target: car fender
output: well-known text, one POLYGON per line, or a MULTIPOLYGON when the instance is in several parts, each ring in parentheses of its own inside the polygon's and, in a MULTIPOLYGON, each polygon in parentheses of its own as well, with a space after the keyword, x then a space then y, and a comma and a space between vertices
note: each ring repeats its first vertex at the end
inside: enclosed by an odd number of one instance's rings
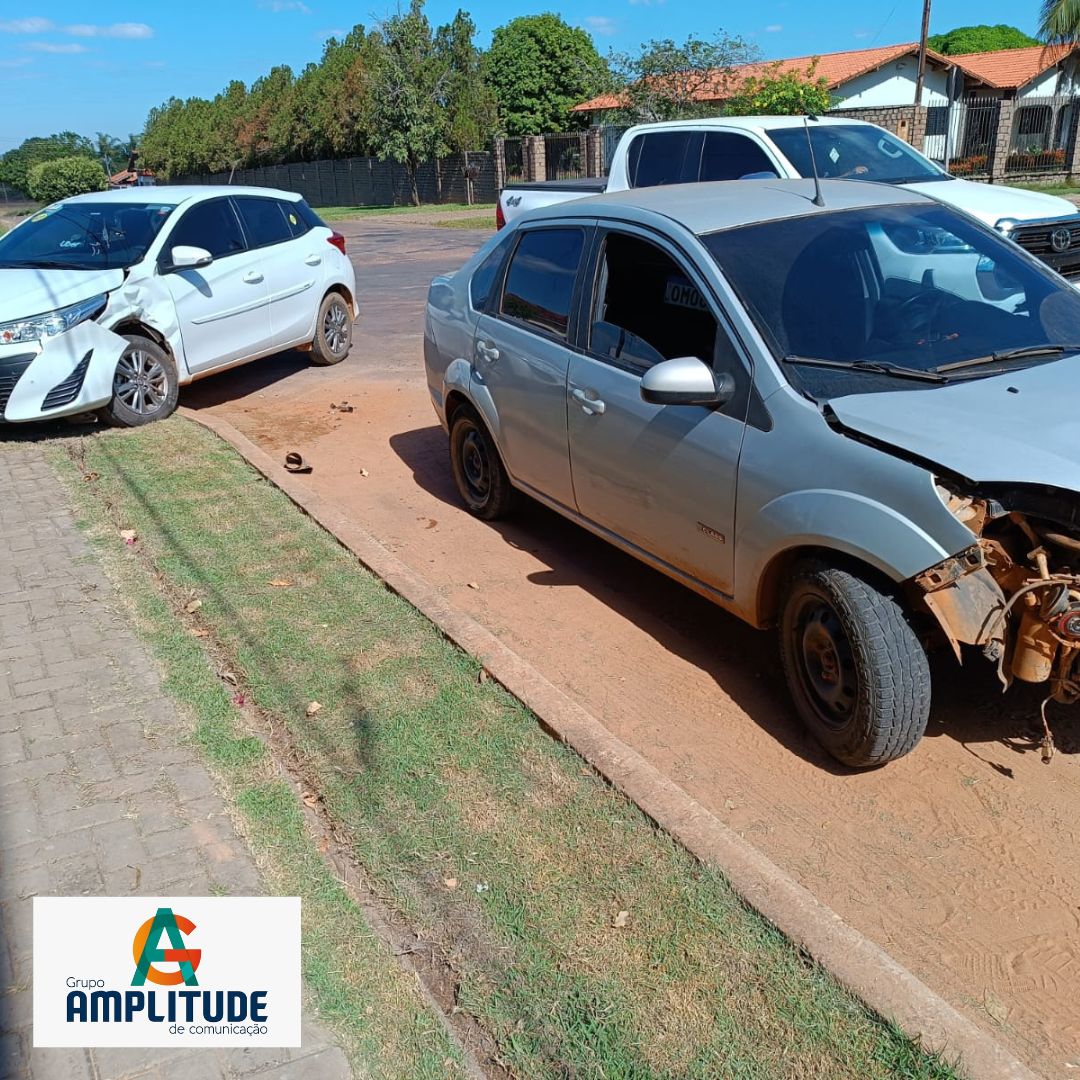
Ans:
POLYGON ((15 386, 4 410, 4 420, 18 422, 89 411, 107 403, 112 397, 114 376, 117 364, 128 344, 124 338, 88 319, 67 331, 45 341, 42 348, 15 386), (85 359, 89 362, 78 394, 69 404, 56 409, 43 410, 42 405, 48 393, 71 376, 85 359))
POLYGON ((829 489, 810 489, 785 494, 764 505, 752 518, 739 524, 736 539, 736 603, 755 625, 761 625, 770 613, 758 611, 762 596, 763 577, 774 560, 795 549, 822 549, 859 559, 899 584, 955 553, 946 550, 934 537, 893 508, 861 494, 829 489))
POLYGON ((501 451, 501 428, 498 412, 487 386, 481 381, 474 377, 471 363, 465 359, 459 358, 452 361, 446 368, 443 381, 443 403, 453 393, 460 393, 472 406, 478 412, 501 451))
POLYGON ((161 277, 151 273, 139 274, 133 272, 126 282, 111 295, 105 311, 98 321, 110 328, 137 323, 152 330, 164 340, 176 363, 179 385, 186 385, 192 381, 186 358, 181 331, 171 293, 161 277))

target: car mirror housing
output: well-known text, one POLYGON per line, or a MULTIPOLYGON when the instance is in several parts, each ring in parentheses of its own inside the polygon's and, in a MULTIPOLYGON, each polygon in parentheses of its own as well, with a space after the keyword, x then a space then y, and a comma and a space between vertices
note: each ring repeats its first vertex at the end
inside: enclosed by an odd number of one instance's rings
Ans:
POLYGON ((727 403, 735 393, 735 379, 729 374, 715 375, 711 368, 697 357, 680 357, 661 362, 648 369, 642 377, 640 385, 640 393, 643 400, 656 405, 690 405, 718 407, 727 403))
POLYGON ((177 245, 171 249, 169 269, 175 270, 199 268, 213 263, 213 256, 208 250, 199 247, 183 245, 177 245))

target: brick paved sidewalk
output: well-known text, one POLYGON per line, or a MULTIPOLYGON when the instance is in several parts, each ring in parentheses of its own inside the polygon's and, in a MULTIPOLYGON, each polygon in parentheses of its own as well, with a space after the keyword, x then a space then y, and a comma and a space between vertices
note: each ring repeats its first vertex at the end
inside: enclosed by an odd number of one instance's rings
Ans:
POLYGON ((241 1076, 272 1080, 334 1080, 351 1076, 344 1055, 325 1030, 305 1018, 301 1050, 31 1050, 31 912, 33 895, 242 895, 262 892, 259 876, 196 752, 181 742, 184 726, 173 702, 162 691, 155 665, 120 611, 115 594, 74 524, 64 493, 36 445, 0 443, 0 987, 0 1076, 88 1080, 201 1080, 241 1076))

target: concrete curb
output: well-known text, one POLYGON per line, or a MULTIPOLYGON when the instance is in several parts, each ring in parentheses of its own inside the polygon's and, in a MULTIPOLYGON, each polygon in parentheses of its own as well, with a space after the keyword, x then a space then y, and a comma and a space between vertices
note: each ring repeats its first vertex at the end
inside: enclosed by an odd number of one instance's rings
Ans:
POLYGON ((721 871, 741 898, 765 917, 875 1012, 897 1024, 910 1038, 961 1063, 963 1071, 975 1080, 1034 1080, 1038 1075, 870 940, 848 924, 751 845, 703 807, 470 616, 454 607, 433 587, 329 502, 309 490, 305 479, 290 473, 225 420, 185 408, 179 412, 227 441, 254 468, 350 550, 363 565, 428 618, 453 642, 477 659, 495 679, 537 715, 544 727, 572 748, 702 862, 721 871))

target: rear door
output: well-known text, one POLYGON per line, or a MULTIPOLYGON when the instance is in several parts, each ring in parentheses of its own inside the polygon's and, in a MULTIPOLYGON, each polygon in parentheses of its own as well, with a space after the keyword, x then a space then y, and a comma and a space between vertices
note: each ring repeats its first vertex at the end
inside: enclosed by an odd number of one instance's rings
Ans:
POLYGON ((316 244, 294 207, 273 197, 239 195, 234 197, 250 247, 256 252, 266 278, 269 296, 272 345, 283 348, 310 340, 321 296, 324 274, 322 245, 316 244))
POLYGON ((472 373, 475 395, 489 394, 497 416, 496 438, 506 467, 516 483, 570 508, 574 506, 567 442, 566 384, 571 352, 568 342, 572 329, 579 272, 590 232, 589 224, 576 222, 523 229, 511 256, 500 291, 477 322, 472 373))
POLYGON ((750 370, 694 266, 675 246, 630 225, 605 232, 597 242, 595 266, 587 273, 591 294, 582 298, 581 351, 572 355, 569 373, 568 430, 573 484, 578 510, 583 516, 678 569, 724 593, 731 593, 737 473, 751 388, 750 370), (653 405, 641 399, 641 376, 655 363, 691 355, 736 378, 737 392, 723 409, 684 405, 653 405))
POLYGON ((166 238, 158 266, 175 305, 189 371, 195 374, 268 349, 271 336, 268 287, 257 258, 248 251, 244 234, 231 200, 226 196, 196 203, 182 213, 166 238), (171 249, 177 246, 194 246, 210 251, 214 262, 202 268, 175 270, 171 267, 171 249))

